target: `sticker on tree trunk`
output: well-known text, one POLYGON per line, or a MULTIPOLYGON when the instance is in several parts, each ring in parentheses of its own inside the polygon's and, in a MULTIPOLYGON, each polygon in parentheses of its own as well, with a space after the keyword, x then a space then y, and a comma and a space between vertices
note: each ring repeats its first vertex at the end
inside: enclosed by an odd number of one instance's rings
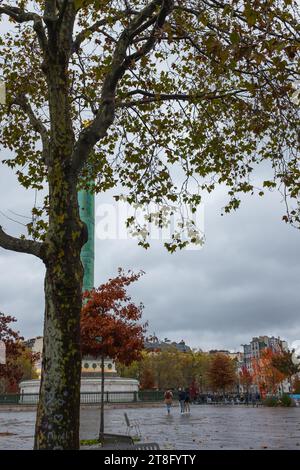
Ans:
POLYGON ((5 84, 4 82, 0 80, 0 104, 5 104, 6 102, 6 89, 5 84))

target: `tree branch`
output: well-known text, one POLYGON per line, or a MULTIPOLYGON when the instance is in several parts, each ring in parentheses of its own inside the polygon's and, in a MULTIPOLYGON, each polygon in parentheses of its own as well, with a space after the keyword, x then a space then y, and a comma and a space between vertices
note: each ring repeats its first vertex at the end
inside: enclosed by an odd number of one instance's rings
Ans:
POLYGON ((128 26, 121 34, 116 44, 109 73, 106 76, 103 83, 99 110, 95 118, 91 124, 81 132, 74 149, 73 158, 73 168, 74 172, 79 173, 96 142, 105 136, 107 130, 114 120, 115 110, 115 94, 118 82, 130 65, 131 61, 131 56, 126 56, 127 49, 132 42, 136 35, 145 29, 142 25, 146 24, 146 27, 153 23, 152 19, 157 7, 161 6, 159 12, 155 17, 155 23, 150 38, 143 47, 143 55, 150 51, 154 46, 158 38, 156 33, 162 28, 166 18, 173 8, 173 0, 154 0, 142 10, 133 19, 128 26))
MULTIPOLYGON (((279 39, 290 41, 294 41, 298 43, 300 42, 299 37, 295 36, 294 32, 290 31, 290 35, 279 34, 272 30, 268 30, 268 34, 279 39), (290 36, 293 35, 293 38, 290 36)), ((199 10, 192 8, 184 7, 180 5, 175 5, 173 10, 182 11, 193 15, 198 18, 204 10, 199 10)), ((233 9, 231 13, 232 17, 237 18, 244 23, 247 24, 247 19, 243 16, 242 12, 237 9, 233 9)), ((204 1, 209 8, 222 9, 227 5, 217 1, 213 1, 213 4, 204 1)), ((258 30, 264 33, 267 31, 263 28, 257 22, 254 27, 258 30)), ((207 23, 207 27, 216 31, 216 27, 211 23, 207 23)), ((223 32, 229 35, 229 31, 223 30, 223 32)), ((281 18, 277 17, 279 20, 281 18)))
POLYGON ((48 165, 49 163, 49 155, 50 143, 47 129, 43 123, 35 114, 25 94, 20 94, 14 99, 13 104, 18 105, 22 109, 29 119, 29 121, 35 131, 40 134, 43 146, 43 156, 45 164, 48 165))
POLYGON ((190 95, 186 94, 177 93, 171 94, 157 94, 138 89, 131 92, 126 96, 132 96, 136 94, 140 94, 146 97, 141 100, 134 100, 126 102, 116 102, 116 108, 124 108, 156 102, 167 101, 189 101, 191 102, 201 100, 214 100, 221 99, 227 97, 236 95, 247 92, 246 88, 232 91, 216 92, 207 92, 191 94, 190 95))
POLYGON ((30 254, 40 258, 43 260, 43 256, 42 251, 43 243, 38 242, 30 240, 13 237, 9 235, 4 232, 0 225, 0 246, 4 249, 17 252, 30 254))
POLYGON ((27 12, 18 7, 14 7, 9 5, 4 4, 0 6, 0 16, 3 14, 13 19, 18 23, 21 23, 33 21, 34 25, 32 26, 36 33, 41 47, 44 52, 47 45, 47 39, 43 25, 41 17, 37 14, 33 12, 27 12))
MULTIPOLYGON (((73 42, 72 51, 72 53, 77 52, 78 52, 80 46, 82 42, 94 33, 99 31, 99 29, 107 24, 108 20, 107 18, 103 18, 103 19, 97 21, 90 26, 85 29, 84 29, 77 34, 73 42)), ((126 17, 129 15, 137 14, 138 12, 134 10, 128 9, 117 14, 112 18, 109 20, 114 22, 119 20, 124 17, 126 17)))
MULTIPOLYGON (((173 1, 169 0, 164 2, 163 0, 161 9, 159 13, 155 19, 156 19, 154 26, 149 38, 147 40, 144 45, 135 52, 126 58, 125 65, 126 68, 132 61, 137 61, 148 53, 154 46, 158 38, 158 36, 165 22, 167 16, 173 8, 173 1)), ((152 24, 151 20, 148 21, 147 27, 152 24)), ((142 31, 147 28, 142 29, 140 27, 139 32, 143 32, 142 31)))
POLYGON ((35 13, 31 12, 27 12, 18 7, 14 7, 9 5, 4 4, 0 6, 0 14, 5 14, 16 21, 16 22, 21 23, 30 21, 34 21, 38 18, 39 19, 41 19, 41 17, 35 13))

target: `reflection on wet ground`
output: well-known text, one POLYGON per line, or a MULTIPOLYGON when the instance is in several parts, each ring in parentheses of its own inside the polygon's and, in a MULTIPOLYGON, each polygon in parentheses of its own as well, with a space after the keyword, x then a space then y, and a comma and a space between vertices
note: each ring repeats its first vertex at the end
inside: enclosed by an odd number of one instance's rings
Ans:
MULTIPOLYGON (((262 408, 223 406, 196 405, 191 408, 191 413, 181 415, 177 406, 173 407, 169 417, 164 407, 109 409, 105 411, 105 432, 125 433, 126 429, 124 414, 125 410, 131 420, 138 420, 140 427, 143 441, 158 442, 162 449, 294 449, 300 450, 300 408, 262 408)), ((32 449, 35 421, 35 411, 15 411, 7 412, 0 409, 0 449, 32 449)), ((81 439, 95 438, 98 432, 99 424, 99 407, 81 409, 81 439)))

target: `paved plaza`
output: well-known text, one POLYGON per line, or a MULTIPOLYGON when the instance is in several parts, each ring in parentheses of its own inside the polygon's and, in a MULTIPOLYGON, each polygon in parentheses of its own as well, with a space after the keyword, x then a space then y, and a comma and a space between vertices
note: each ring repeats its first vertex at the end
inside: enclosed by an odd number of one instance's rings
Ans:
MULTIPOLYGON (((300 450, 300 408, 268 408, 264 407, 256 408, 241 406, 228 406, 194 405, 191 409, 191 415, 180 415, 178 407, 174 406, 169 417, 164 407, 129 408, 107 409, 105 413, 106 423, 105 432, 125 433, 126 429, 124 412, 128 413, 129 419, 139 421, 143 441, 158 442, 162 449, 204 449, 295 449, 300 450)), ((35 411, 4 411, 0 409, 0 449, 31 449, 33 445, 35 411)), ((81 439, 96 438, 99 426, 99 407, 81 409, 81 439)))

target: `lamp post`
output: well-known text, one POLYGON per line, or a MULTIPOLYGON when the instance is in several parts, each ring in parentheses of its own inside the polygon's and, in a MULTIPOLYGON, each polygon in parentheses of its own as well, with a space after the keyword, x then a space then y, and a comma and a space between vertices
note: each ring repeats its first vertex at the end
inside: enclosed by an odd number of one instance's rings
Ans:
MULTIPOLYGON (((100 442, 103 438, 104 430, 104 379, 104 355, 102 351, 101 356, 101 400, 100 421, 99 438, 100 442)), ((95 336, 95 341, 99 344, 101 344, 103 340, 103 336, 97 336, 96 338, 95 336)))

